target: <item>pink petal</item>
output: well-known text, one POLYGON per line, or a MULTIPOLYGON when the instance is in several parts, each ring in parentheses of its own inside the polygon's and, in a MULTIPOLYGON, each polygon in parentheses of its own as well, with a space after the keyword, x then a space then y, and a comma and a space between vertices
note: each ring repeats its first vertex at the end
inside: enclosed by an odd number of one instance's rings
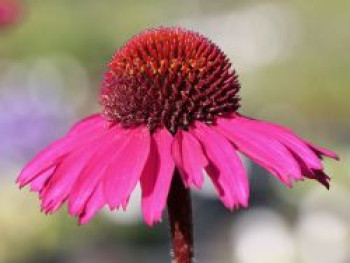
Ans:
POLYGON ((232 145, 221 135, 211 128, 199 122, 195 122, 195 127, 191 128, 190 132, 195 135, 203 147, 209 163, 206 169, 217 190, 220 197, 226 207, 233 208, 238 205, 247 206, 249 194, 249 188, 246 173, 241 161, 232 145))
POLYGON ((71 150, 72 148, 70 144, 65 137, 53 143, 36 156, 35 158, 24 167, 17 179, 17 183, 19 183, 19 186, 22 187, 30 182, 35 179, 38 175, 52 167, 58 164, 59 160, 71 150))
POLYGON ((264 134, 272 137, 277 139, 289 149, 291 150, 295 158, 300 166, 303 176, 307 178, 313 179, 318 181, 322 184, 329 189, 329 182, 330 178, 323 172, 323 166, 320 159, 324 155, 338 160, 338 156, 332 152, 326 149, 323 149, 305 141, 305 140, 299 137, 294 134, 288 129, 282 126, 270 123, 251 119, 237 114, 231 118, 233 118, 241 125, 247 125, 252 128, 264 134))
POLYGON ((68 131, 68 135, 74 136, 75 135, 79 135, 82 133, 83 133, 91 131, 91 129, 97 128, 104 125, 107 125, 107 121, 103 119, 101 115, 99 114, 93 114, 83 119, 71 127, 72 128, 68 131))
POLYGON ((81 145, 86 143, 90 141, 96 137, 99 133, 106 129, 100 123, 95 125, 91 125, 91 129, 87 132, 78 133, 74 136, 66 136, 54 142, 47 147, 36 156, 32 161, 27 164, 21 172, 17 180, 20 186, 21 187, 27 184, 34 179, 41 173, 50 168, 56 165, 66 156, 73 150, 81 145))
POLYGON ((130 136, 126 140, 125 146, 121 148, 114 158, 114 162, 107 171, 103 181, 103 187, 106 198, 111 209, 119 207, 129 196, 135 187, 143 169, 148 157, 150 149, 150 134, 147 127, 138 127, 130 130, 130 136))
POLYGON ((68 203, 69 213, 72 215, 77 215, 81 213, 84 209, 85 204, 92 193, 105 175, 107 170, 115 160, 115 157, 123 147, 126 143, 126 139, 129 134, 126 130, 112 128, 113 133, 109 134, 105 136, 105 140, 100 142, 101 147, 99 147, 98 151, 94 155, 90 162, 86 166, 79 176, 70 192, 68 203))
POLYGON ((183 181, 183 182, 187 188, 188 187, 190 186, 190 181, 188 177, 186 176, 187 174, 181 169, 183 169, 183 165, 182 148, 182 133, 181 133, 178 131, 175 135, 172 145, 172 149, 171 150, 173 159, 177 167, 176 167, 179 171, 183 181))
POLYGON ((54 174, 56 167, 53 167, 45 171, 36 178, 30 183, 30 189, 33 191, 37 192, 41 191, 41 189, 45 186, 52 176, 54 174))
POLYGON ((72 189, 74 184, 82 172, 86 167, 93 159, 94 155, 99 152, 101 144, 108 144, 109 140, 109 135, 114 131, 110 131, 102 133, 97 137, 89 142, 76 149, 63 160, 56 169, 54 174, 48 185, 43 190, 40 194, 42 198, 42 205, 43 209, 47 212, 51 212, 54 210, 52 205, 54 205, 55 209, 58 209, 62 203, 66 200, 72 189))
POLYGON ((308 143, 308 144, 317 155, 318 155, 321 159, 323 155, 334 159, 337 160, 339 160, 339 156, 333 152, 327 149, 322 148, 317 146, 310 143, 308 143))
POLYGON ((230 118, 238 118, 242 121, 254 121, 264 125, 268 125, 274 129, 279 131, 281 133, 292 134, 297 140, 302 141, 308 146, 311 147, 314 152, 320 157, 323 155, 334 159, 339 160, 339 159, 338 155, 331 151, 317 146, 312 144, 297 136, 289 129, 285 127, 275 124, 263 121, 255 120, 250 118, 244 117, 239 114, 235 114, 230 118))
POLYGON ((301 167, 303 176, 307 178, 316 180, 326 187, 328 190, 330 186, 329 182, 330 180, 330 178, 321 170, 316 170, 311 168, 307 166, 308 165, 301 160, 299 161, 301 167))
POLYGON ((277 177, 288 186, 291 186, 290 178, 298 179, 302 179, 302 176, 300 168, 297 162, 289 151, 279 142, 273 138, 264 135, 245 125, 241 125, 241 123, 235 119, 218 118, 216 127, 215 128, 223 134, 235 144, 237 148, 256 162, 261 165, 277 177))
POLYGON ((315 169, 323 169, 323 165, 319 159, 306 143, 305 144, 304 140, 298 137, 286 128, 269 123, 256 120, 249 119, 238 115, 232 122, 237 122, 237 125, 241 125, 251 129, 253 129, 265 135, 275 139, 280 142, 289 149, 295 154, 299 156, 310 168, 315 169))
POLYGON ((145 220, 150 226, 161 220, 163 210, 166 204, 168 194, 170 187, 175 165, 171 155, 171 145, 174 137, 169 133, 167 129, 162 128, 157 130, 153 135, 152 133, 150 153, 140 179, 142 192, 142 209, 145 220))
POLYGON ((85 224, 89 222, 95 215, 106 203, 106 201, 104 197, 102 184, 99 184, 96 188, 92 193, 85 207, 83 212, 79 215, 79 224, 85 224))
POLYGON ((180 172, 182 178, 184 182, 187 187, 194 185, 198 188, 201 188, 203 181, 203 168, 207 166, 208 162, 204 154, 201 146, 197 139, 192 135, 190 133, 183 130, 178 130, 176 134, 174 139, 172 152, 174 160, 180 172))

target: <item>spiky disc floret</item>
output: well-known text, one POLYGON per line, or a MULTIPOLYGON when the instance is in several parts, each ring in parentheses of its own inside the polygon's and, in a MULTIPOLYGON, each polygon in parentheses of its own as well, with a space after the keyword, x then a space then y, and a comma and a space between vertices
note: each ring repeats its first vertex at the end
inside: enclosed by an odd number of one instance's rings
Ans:
POLYGON ((103 107, 103 114, 110 120, 115 121, 126 127, 135 126, 146 123, 152 133, 158 127, 165 126, 170 132, 174 133, 180 128, 186 130, 193 120, 199 120, 209 124, 215 121, 215 116, 234 111, 239 107, 237 93, 240 88, 235 71, 231 67, 228 59, 220 49, 208 39, 197 33, 180 28, 160 28, 151 30, 147 30, 134 37, 116 52, 108 66, 108 70, 101 88, 101 96, 100 101, 103 107))

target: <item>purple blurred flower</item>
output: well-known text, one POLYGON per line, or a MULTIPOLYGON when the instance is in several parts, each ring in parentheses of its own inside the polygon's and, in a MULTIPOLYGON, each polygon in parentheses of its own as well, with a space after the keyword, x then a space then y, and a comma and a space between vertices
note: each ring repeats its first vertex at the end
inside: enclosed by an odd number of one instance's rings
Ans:
POLYGON ((44 146, 64 133, 73 114, 73 107, 64 102, 62 91, 58 87, 62 81, 62 77, 59 71, 53 66, 41 65, 39 64, 30 69, 20 65, 12 65, 0 78, 0 146, 0 166, 15 162, 23 162, 44 146))

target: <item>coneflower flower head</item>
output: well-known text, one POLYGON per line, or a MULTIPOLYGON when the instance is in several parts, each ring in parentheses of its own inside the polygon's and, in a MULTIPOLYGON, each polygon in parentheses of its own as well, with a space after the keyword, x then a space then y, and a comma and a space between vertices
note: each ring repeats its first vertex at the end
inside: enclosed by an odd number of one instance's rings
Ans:
POLYGON ((193 121, 197 120, 207 124, 212 124, 216 116, 234 112, 238 109, 238 100, 237 93, 240 87, 237 80, 237 76, 225 54, 214 44, 208 39, 197 33, 179 28, 160 28, 152 30, 148 30, 132 38, 124 47, 117 51, 109 65, 109 69, 101 89, 101 103, 103 107, 103 113, 109 120, 116 121, 125 127, 146 124, 152 132, 159 127, 165 127, 174 135, 178 129, 188 130, 193 121))
POLYGON ((61 139, 48 146, 23 169, 18 179, 20 186, 29 184, 32 190, 38 192, 42 202, 42 210, 50 214, 58 209, 67 201, 69 214, 79 217, 79 223, 86 223, 106 204, 111 209, 127 208, 129 198, 138 182, 142 187, 142 211, 147 224, 153 224, 161 220, 175 169, 179 171, 183 184, 187 187, 202 188, 204 169, 214 185, 223 204, 230 209, 248 205, 249 187, 246 172, 237 152, 241 152, 266 169, 288 187, 293 181, 313 178, 329 188, 329 177, 323 172, 322 156, 337 158, 334 153, 310 144, 287 129, 274 124, 245 117, 237 112, 239 99, 237 95, 240 88, 235 71, 222 51, 208 39, 194 32, 180 28, 159 28, 146 31, 134 37, 116 52, 108 66, 108 71, 101 86, 100 102, 102 106, 102 114, 93 115, 79 122, 61 139))

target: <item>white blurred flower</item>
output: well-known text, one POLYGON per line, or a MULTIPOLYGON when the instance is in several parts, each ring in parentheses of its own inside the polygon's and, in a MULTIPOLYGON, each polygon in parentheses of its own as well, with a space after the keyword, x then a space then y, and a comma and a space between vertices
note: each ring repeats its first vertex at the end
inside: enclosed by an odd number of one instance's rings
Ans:
POLYGON ((296 257, 295 250, 295 246, 292 234, 284 219, 277 213, 271 210, 264 208, 258 209, 251 209, 236 221, 232 230, 233 256, 233 262, 242 263, 290 263, 295 262, 296 257))
POLYGON ((299 251, 302 263, 343 263, 348 262, 347 251, 349 245, 348 240, 349 230, 345 221, 335 214, 325 211, 320 211, 316 212, 309 212, 301 215, 297 228, 297 232, 299 251))
POLYGON ((301 260, 304 263, 326 263, 330 262, 335 263, 344 263, 349 262, 350 258, 349 250, 350 244, 350 212, 348 203, 350 199, 350 194, 348 190, 333 183, 331 191, 325 193, 319 189, 314 190, 304 197, 304 200, 300 208, 300 215, 296 226, 297 242, 301 260))
POLYGON ((228 13, 210 17, 204 16, 197 18, 180 21, 179 24, 185 27, 191 28, 213 39, 225 52, 232 60, 239 72, 243 67, 245 71, 254 68, 271 64, 282 60, 288 57, 292 52, 298 41, 298 35, 299 31, 297 18, 290 6, 281 4, 263 3, 265 4, 259 4, 228 13))

